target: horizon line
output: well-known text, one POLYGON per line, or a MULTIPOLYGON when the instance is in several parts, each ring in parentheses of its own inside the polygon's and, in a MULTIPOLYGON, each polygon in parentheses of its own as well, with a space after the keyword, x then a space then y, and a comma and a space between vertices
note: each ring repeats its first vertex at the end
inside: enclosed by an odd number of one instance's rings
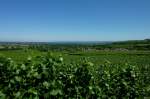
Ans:
POLYGON ((9 43, 13 42, 11 43, 15 42, 22 43, 28 42, 26 43, 33 43, 31 42, 35 43, 33 42, 37 43, 35 42, 39 43, 37 42, 41 43, 44 42, 42 43, 46 42, 53 43, 60 42, 58 43, 63 42, 61 43, 68 42, 112 42, 125 41, 129 41, 142 40, 147 40, 145 39, 128 39, 126 40, 102 40, 104 41, 96 40, 71 40, 73 41, 69 40, 62 40, 58 41, 60 40, 50 41, 23 41, 17 40, 19 41, 15 40, 10 40, 12 41, 4 40, 0 41, 1 43, 4 42, 11 42, 9 43))

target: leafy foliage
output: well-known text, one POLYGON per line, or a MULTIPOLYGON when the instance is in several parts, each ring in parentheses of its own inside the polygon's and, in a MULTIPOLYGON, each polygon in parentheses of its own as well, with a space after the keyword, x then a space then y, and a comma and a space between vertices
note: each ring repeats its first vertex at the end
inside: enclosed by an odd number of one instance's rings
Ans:
POLYGON ((8 58, 0 58, 0 98, 5 99, 37 99, 41 98, 48 99, 54 98, 59 99, 65 98, 63 99, 98 99, 96 98, 105 99, 133 99, 142 97, 150 95, 150 84, 149 86, 150 77, 147 77, 150 70, 146 67, 139 68, 138 66, 135 67, 128 64, 123 65, 117 65, 111 64, 108 60, 105 64, 98 66, 98 69, 94 67, 94 64, 83 59, 83 63, 77 64, 65 64, 61 56, 54 57, 51 53, 45 56, 37 57, 36 61, 29 58, 22 64, 18 64, 14 63, 12 59, 8 58), (145 73, 146 69, 148 71, 145 73))

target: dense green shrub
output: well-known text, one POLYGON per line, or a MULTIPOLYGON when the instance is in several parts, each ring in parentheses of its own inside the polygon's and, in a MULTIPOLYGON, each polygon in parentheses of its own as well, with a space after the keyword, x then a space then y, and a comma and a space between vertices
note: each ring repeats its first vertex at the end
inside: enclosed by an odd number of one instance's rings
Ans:
MULTIPOLYGON (((0 98, 5 99, 40 99, 38 98, 45 99, 52 99, 50 98, 63 99, 61 98, 68 99, 95 99, 99 98, 102 99, 133 99, 148 96, 150 91, 148 77, 147 79, 148 74, 143 74, 145 68, 140 68, 136 67, 126 64, 124 66, 120 65, 115 65, 107 62, 103 65, 98 66, 97 68, 91 63, 87 61, 83 61, 83 63, 77 64, 73 64, 67 65, 63 63, 63 59, 61 56, 55 57, 48 54, 47 56, 43 56, 39 57, 35 60, 29 58, 22 64, 16 64, 9 58, 0 58, 0 98)), ((146 72, 150 74, 149 71, 146 72)))

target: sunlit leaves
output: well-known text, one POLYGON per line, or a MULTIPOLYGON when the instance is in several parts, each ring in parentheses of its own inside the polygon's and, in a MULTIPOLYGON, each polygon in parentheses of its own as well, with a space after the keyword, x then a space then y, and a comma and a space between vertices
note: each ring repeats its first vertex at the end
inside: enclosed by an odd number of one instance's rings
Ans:
POLYGON ((30 56, 23 64, 15 64, 12 59, 8 58, 0 58, 0 95, 0 99, 41 99, 54 99, 52 98, 59 99, 121 99, 123 98, 128 99, 132 99, 140 97, 138 96, 150 95, 150 89, 149 85, 144 85, 144 81, 148 82, 147 78, 148 72, 144 73, 144 76, 141 76, 145 68, 148 71, 147 67, 140 69, 128 64, 120 65, 113 64, 107 60, 104 65, 96 66, 100 68, 96 69, 94 64, 90 62, 85 59, 80 63, 68 64, 64 64, 64 60, 62 56, 54 56, 50 53, 45 56, 38 57, 38 61, 34 61, 30 56))

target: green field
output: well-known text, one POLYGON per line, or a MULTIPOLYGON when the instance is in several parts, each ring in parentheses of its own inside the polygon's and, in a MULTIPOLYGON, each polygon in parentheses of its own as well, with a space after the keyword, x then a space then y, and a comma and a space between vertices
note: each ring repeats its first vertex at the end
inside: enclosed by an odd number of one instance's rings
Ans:
POLYGON ((11 58, 17 62, 21 62, 25 60, 29 57, 33 57, 33 58, 39 55, 44 54, 38 51, 32 51, 34 50, 29 51, 17 50, 11 50, 9 51, 0 51, 0 56, 7 57, 11 58))
MULTIPOLYGON (((134 65, 150 65, 150 51, 101 51, 93 52, 95 51, 81 52, 72 53, 68 52, 58 52, 54 51, 56 52, 50 52, 54 55, 60 55, 64 57, 64 61, 67 63, 75 62, 79 62, 81 59, 85 58, 89 61, 90 61, 96 65, 103 64, 107 61, 109 61, 114 64, 121 64, 128 63, 134 65)), ((33 58, 37 56, 44 55, 46 54, 46 52, 42 52, 35 50, 21 51, 23 50, 16 50, 14 51, 0 51, 0 56, 3 56, 11 58, 17 62, 20 62, 25 60, 29 57, 31 57, 33 58)))
POLYGON ((100 45, 93 45, 95 46, 87 45, 43 45, 29 45, 25 46, 23 45, 3 45, 0 49, 0 99, 44 99, 105 99, 142 99, 150 96, 150 54, 149 47, 140 48, 129 47, 129 45, 124 48, 118 48, 123 46, 117 44, 117 49, 112 45, 105 45, 105 47, 100 45), (140 50, 144 48, 146 50, 140 50))

